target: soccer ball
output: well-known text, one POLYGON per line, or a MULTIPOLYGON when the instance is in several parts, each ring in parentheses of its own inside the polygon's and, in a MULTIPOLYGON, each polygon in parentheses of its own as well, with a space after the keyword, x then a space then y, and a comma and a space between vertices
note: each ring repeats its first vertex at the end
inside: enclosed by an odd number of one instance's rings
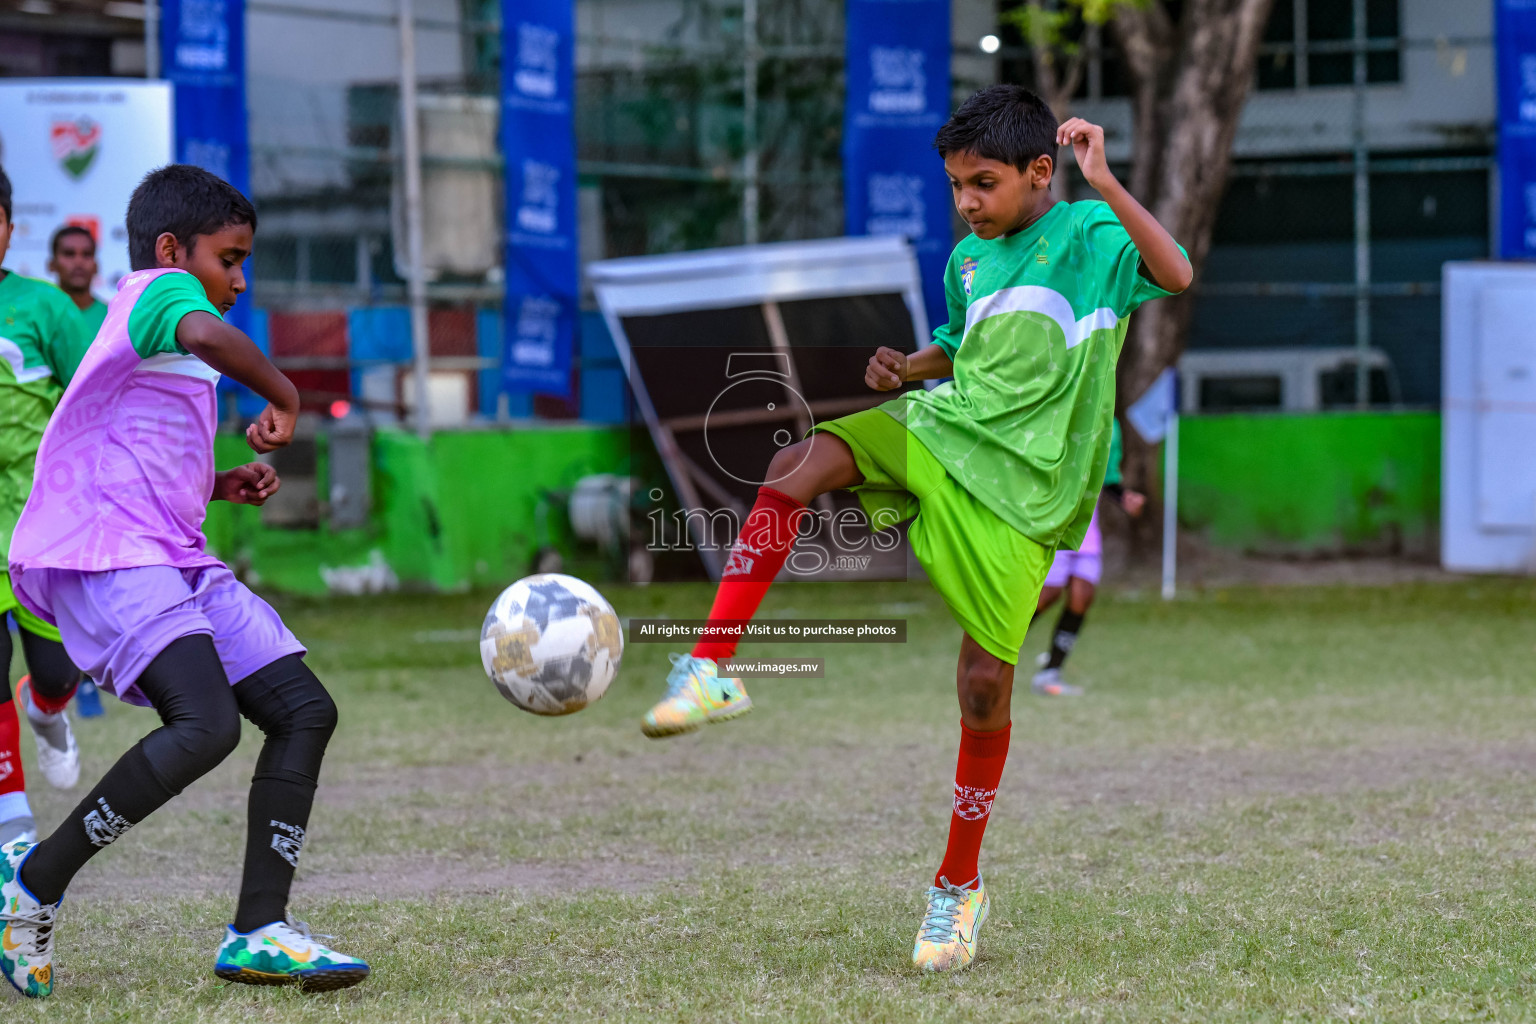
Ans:
POLYGON ((548 573, 525 577, 503 591, 490 608, 482 627, 480 647, 484 669, 503 695, 517 707, 536 714, 554 716, 577 712, 602 696, 616 674, 624 646, 618 616, 599 592, 582 580, 567 575, 548 573))

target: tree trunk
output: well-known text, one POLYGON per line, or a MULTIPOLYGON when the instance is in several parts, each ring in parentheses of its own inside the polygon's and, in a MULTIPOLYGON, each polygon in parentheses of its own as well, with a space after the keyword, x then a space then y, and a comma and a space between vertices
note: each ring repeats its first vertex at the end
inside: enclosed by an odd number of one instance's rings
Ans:
MULTIPOLYGON (((1232 144, 1255 75, 1257 52, 1274 0, 1184 0, 1177 20, 1170 16, 1166 0, 1155 1, 1119 10, 1113 23, 1133 87, 1133 164, 1129 188, 1187 250, 1198 281, 1230 170, 1232 144)), ((1117 403, 1122 409, 1140 396, 1164 369, 1174 364, 1182 352, 1191 313, 1192 293, 1143 306, 1133 319, 1117 373, 1117 403)), ((1124 469, 1128 486, 1145 490, 1156 476, 1156 449, 1126 431, 1124 469)))

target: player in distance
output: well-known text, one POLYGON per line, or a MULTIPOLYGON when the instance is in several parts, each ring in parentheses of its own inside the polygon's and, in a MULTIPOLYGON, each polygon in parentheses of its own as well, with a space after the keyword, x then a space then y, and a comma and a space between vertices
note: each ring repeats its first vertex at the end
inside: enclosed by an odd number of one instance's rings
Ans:
POLYGON ((49 269, 56 276, 59 288, 73 301, 87 324, 89 334, 93 339, 104 321, 109 307, 91 292, 91 286, 98 272, 95 241, 90 231, 83 226, 70 224, 59 228, 51 237, 49 269))
MULTIPOLYGON (((367 964, 324 947, 287 917, 288 892, 304 840, 324 751, 337 723, 336 705, 302 659, 305 649, 274 612, 207 551, 202 526, 209 499, 261 505, 280 485, 272 468, 257 462, 216 474, 213 461, 217 379, 225 373, 271 403, 246 432, 252 450, 267 453, 290 443, 298 410, 298 392, 246 335, 222 319, 246 287, 241 267, 251 251, 257 215, 248 200, 226 182, 195 166, 171 165, 150 173, 134 192, 126 217, 131 267, 96 338, 43 436, 37 459, 39 480, 21 516, 8 554, 15 593, 33 612, 59 627, 67 653, 108 693, 155 709, 164 724, 128 750, 46 840, 0 846, 0 973, 27 997, 51 995, 54 923, 66 886, 87 860, 229 756, 239 742, 241 715, 266 734, 250 790, 244 872, 235 917, 215 958, 215 974, 227 980, 325 990, 355 984, 368 975, 367 964)), ((152 936, 138 952, 145 969, 167 969, 152 936)))
MULTIPOLYGON (((978 865, 980 843, 1007 756, 1015 664, 1054 550, 1081 544, 1106 472, 1115 391, 1115 367, 1132 311, 1144 301, 1185 290, 1193 273, 1183 250, 1109 171, 1101 128, 1076 117, 1059 126, 1046 104, 1025 89, 1001 84, 974 94, 941 129, 936 139, 958 210, 973 231, 955 247, 944 276, 949 315, 929 346, 912 355, 881 347, 869 361, 865 381, 875 390, 893 390, 910 381, 954 377, 932 390, 915 389, 874 409, 816 425, 808 439, 779 451, 727 562, 709 617, 716 620, 749 620, 787 559, 808 501, 829 490, 852 488, 873 522, 911 519, 911 547, 963 629, 957 673, 961 736, 948 845, 931 887, 913 951, 914 964, 929 971, 964 967, 972 961, 989 902, 978 865), (1050 190, 1060 145, 1072 145, 1081 173, 1104 201, 1061 203, 1050 190)), ((717 663, 735 652, 734 640, 706 635, 688 656, 676 656, 665 696, 643 717, 642 731, 655 738, 746 714, 752 704, 739 680, 720 676, 717 663)))

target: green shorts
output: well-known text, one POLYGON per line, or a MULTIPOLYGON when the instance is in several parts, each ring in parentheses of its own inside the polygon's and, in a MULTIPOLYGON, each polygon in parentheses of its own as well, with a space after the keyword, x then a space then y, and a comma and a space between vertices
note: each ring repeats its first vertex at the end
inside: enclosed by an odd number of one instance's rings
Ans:
POLYGON ((850 446, 864 482, 852 488, 875 529, 912 519, 909 536, 913 551, 959 624, 984 649, 1006 663, 1016 664, 1054 553, 1020 533, 979 502, 947 473, 944 467, 904 425, 878 407, 822 423, 812 429, 837 436, 850 446))
POLYGON ((8 572, 0 572, 0 620, 8 612, 14 616, 20 628, 34 635, 56 642, 61 642, 61 637, 57 627, 40 618, 20 603, 13 593, 8 572))

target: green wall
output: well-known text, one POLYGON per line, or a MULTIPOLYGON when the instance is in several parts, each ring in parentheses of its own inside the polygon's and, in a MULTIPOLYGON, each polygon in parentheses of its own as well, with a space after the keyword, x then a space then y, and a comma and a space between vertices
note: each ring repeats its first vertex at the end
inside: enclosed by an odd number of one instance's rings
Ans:
POLYGON ((1185 417, 1180 424, 1180 519, 1183 526, 1202 531, 1215 545, 1272 553, 1320 554, 1434 551, 1438 528, 1440 493, 1441 421, 1437 412, 1333 412, 1310 414, 1219 415, 1185 417))
MULTIPOLYGON (((327 593, 326 573, 367 566, 381 559, 403 588, 444 591, 479 585, 503 585, 527 574, 536 549, 547 542, 562 550, 570 570, 602 576, 604 566, 597 552, 574 542, 562 506, 552 509, 541 526, 539 509, 546 490, 567 490, 581 477, 597 473, 637 474, 649 482, 660 476, 648 438, 641 431, 632 456, 632 432, 625 427, 543 426, 509 431, 438 432, 427 443, 412 434, 394 431, 375 434, 372 452, 372 513, 365 529, 277 529, 262 525, 260 509, 217 503, 211 505, 206 527, 211 549, 263 586, 298 593, 327 593)), ((242 437, 220 435, 215 446, 220 469, 252 460, 242 437)), ((324 437, 320 438, 317 472, 322 500, 327 491, 324 437)))
MULTIPOLYGON (((401 431, 375 434, 372 453, 372 514, 364 529, 277 529, 262 525, 260 510, 215 502, 206 523, 211 548, 258 584, 289 592, 319 594, 338 586, 337 577, 368 567, 389 572, 403 588, 439 591, 503 585, 528 573, 535 550, 547 543, 561 550, 570 572, 604 579, 609 568, 597 551, 571 537, 563 507, 542 502, 545 490, 566 491, 582 476, 607 472, 637 475, 649 486, 665 482, 647 435, 623 427, 550 426, 504 431, 439 432, 428 443, 401 431)), ((1435 550, 1440 494, 1440 416, 1434 412, 1197 416, 1181 420, 1181 522, 1216 545, 1266 553, 1325 554, 1435 550)), ((251 460, 251 453, 239 436, 219 436, 216 450, 221 469, 251 460)), ((326 448, 321 437, 316 465, 322 496, 326 494, 326 448)))

